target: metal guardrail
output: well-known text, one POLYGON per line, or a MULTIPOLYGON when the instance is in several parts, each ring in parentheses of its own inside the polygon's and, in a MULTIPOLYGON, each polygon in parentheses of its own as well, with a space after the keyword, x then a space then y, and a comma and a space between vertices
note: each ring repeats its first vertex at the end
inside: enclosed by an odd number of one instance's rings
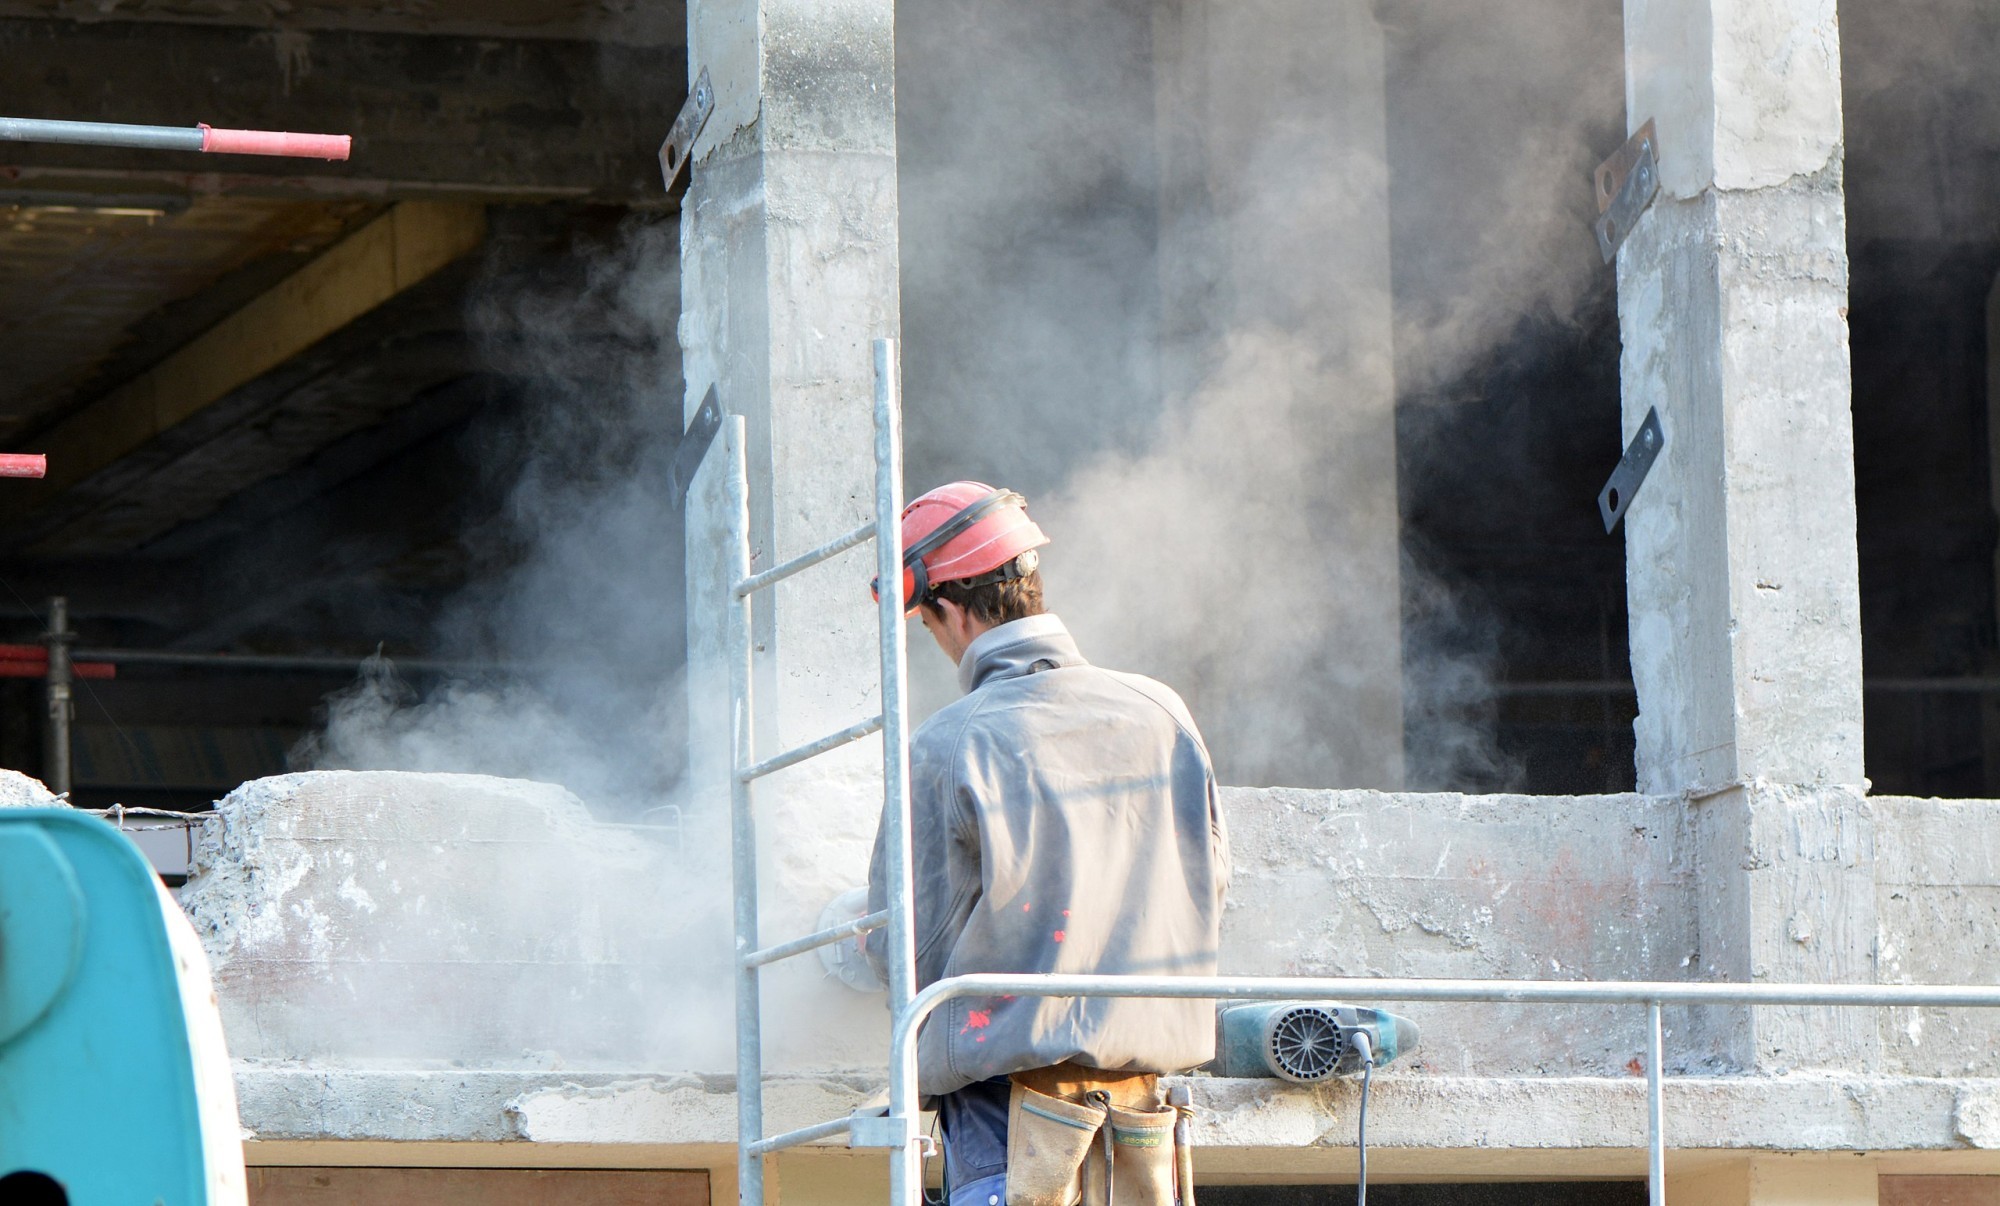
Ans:
MULTIPOLYGON (((1359 1002, 1431 1002, 1630 1005, 1647 1007, 1648 1186, 1650 1206, 1665 1206, 1664 1051, 1661 1011, 1666 1006, 1968 1007, 2000 1009, 2000 985, 1741 984, 1629 981, 1514 981, 1370 978, 1129 976, 1029 974, 972 974, 937 981, 916 994, 905 1009, 895 1011, 891 1052, 892 1103, 899 1080, 907 1090, 916 1084, 916 1038, 926 1017, 949 1000, 977 996, 1038 996, 1256 1000, 1320 998, 1359 1002)), ((901 1125, 892 1106, 891 1118, 862 1120, 881 1124, 904 1144, 904 1157, 892 1164, 892 1206, 920 1206, 921 1181, 896 1175, 917 1145, 913 1125, 901 1125)), ((834 1132, 807 1127, 778 1138, 802 1143, 834 1132)), ((857 1128, 855 1146, 874 1146, 857 1128)), ((779 1140, 771 1140, 761 1150, 775 1150, 779 1140)))

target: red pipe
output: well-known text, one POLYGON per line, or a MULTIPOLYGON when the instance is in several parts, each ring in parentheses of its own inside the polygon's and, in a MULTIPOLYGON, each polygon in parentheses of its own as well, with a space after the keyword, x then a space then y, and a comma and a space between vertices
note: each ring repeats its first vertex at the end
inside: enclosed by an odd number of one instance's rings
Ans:
MULTIPOLYGON (((41 678, 46 676, 48 667, 48 651, 43 645, 0 644, 0 678, 41 678)), ((116 664, 104 662, 74 662, 71 667, 78 678, 103 680, 116 678, 116 664)))
POLYGON ((309 158, 344 161, 350 157, 351 136, 215 128, 199 122, 202 152, 309 158))
POLYGON ((0 454, 0 477, 40 479, 44 477, 46 472, 46 456, 42 454, 0 454))

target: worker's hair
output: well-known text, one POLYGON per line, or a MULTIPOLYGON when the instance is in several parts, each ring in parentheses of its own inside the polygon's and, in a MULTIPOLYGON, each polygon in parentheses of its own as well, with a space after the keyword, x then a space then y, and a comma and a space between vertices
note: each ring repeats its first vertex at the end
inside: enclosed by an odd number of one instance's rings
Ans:
MULTIPOLYGON (((963 607, 980 623, 995 625, 1044 613, 1042 580, 1038 569, 1022 577, 976 585, 953 581, 932 586, 931 595, 949 600, 963 607)), ((935 608, 935 604, 928 599, 923 606, 935 608)))

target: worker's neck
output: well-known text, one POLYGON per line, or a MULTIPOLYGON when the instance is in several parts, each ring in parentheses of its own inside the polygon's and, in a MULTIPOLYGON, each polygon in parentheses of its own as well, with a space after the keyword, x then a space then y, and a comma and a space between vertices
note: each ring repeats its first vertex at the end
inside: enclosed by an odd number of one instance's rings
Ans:
POLYGON ((941 649, 955 665, 962 660, 971 644, 979 637, 998 625, 980 619, 965 608, 951 601, 941 599, 923 609, 922 615, 923 621, 941 649))

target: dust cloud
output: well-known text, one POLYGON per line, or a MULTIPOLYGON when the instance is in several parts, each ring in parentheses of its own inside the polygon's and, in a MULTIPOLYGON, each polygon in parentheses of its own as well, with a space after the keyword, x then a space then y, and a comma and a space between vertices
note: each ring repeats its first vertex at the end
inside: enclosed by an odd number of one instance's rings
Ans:
MULTIPOLYGON (((1054 542, 1044 561, 1050 601, 1094 661, 1160 677, 1183 692, 1206 731, 1223 781, 1247 785, 1502 788, 1518 779, 1492 732, 1503 617, 1471 587, 1436 576, 1424 540, 1399 533, 1399 516, 1453 421, 1462 385, 1528 317, 1559 330, 1606 277, 1590 237, 1589 168, 1622 138, 1622 34, 1617 4, 1526 0, 1499 4, 1109 3, 1065 8, 965 1, 906 8, 899 16, 905 348, 912 490, 967 476, 1021 489, 1054 542)), ((919 659, 918 701, 935 706, 951 692, 941 670, 919 659)))
MULTIPOLYGON (((461 1010, 477 1011, 479 1042, 436 1043, 425 1050, 480 1048, 491 1061, 723 1070, 731 1063, 727 844, 716 819, 687 815, 676 794, 685 760, 683 549, 667 471, 679 442, 682 388, 675 328, 679 308, 678 221, 633 217, 602 237, 575 236, 565 255, 571 273, 545 278, 547 256, 490 257, 471 313, 486 365, 516 382, 520 405, 473 428, 480 462, 504 487, 502 512, 463 537, 476 572, 436 625, 437 653, 489 668, 418 688, 384 658, 370 663, 353 685, 327 699, 324 727, 293 752, 299 768, 468 773, 560 785, 579 814, 523 830, 551 835, 537 848, 490 841, 479 874, 507 876, 508 891, 456 880, 469 866, 439 847, 434 868, 404 866, 444 917, 505 899, 506 915, 461 918, 465 932, 544 926, 553 951, 588 917, 603 934, 587 967, 513 968, 520 981, 459 999, 422 991, 421 977, 382 988, 414 1001, 394 1034, 326 1012, 320 1025, 347 1057, 402 1053, 411 1035, 452 1033, 461 1010), (549 1009, 551 975, 569 995, 549 1009), (529 859, 532 875, 497 858, 529 859)), ((345 917, 344 941, 365 946, 383 918, 345 917)), ((498 248, 535 242, 501 237, 498 248)), ((414 844, 404 858, 428 857, 414 844)))

